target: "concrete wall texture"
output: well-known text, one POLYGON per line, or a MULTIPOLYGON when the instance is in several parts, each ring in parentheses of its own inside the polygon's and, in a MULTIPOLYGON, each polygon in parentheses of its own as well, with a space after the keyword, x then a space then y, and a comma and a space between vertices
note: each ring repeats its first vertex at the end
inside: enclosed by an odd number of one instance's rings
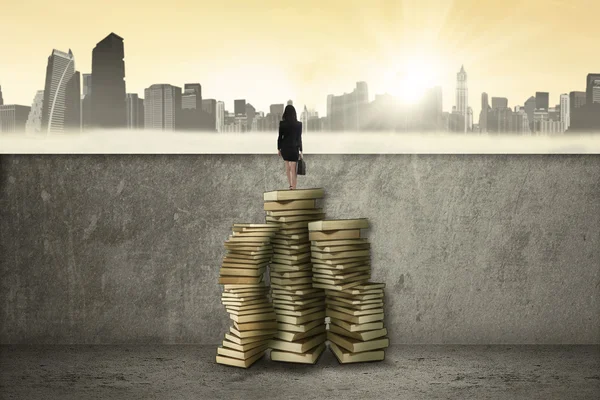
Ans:
MULTIPOLYGON (((306 156, 308 175, 299 178, 299 188, 324 187, 326 196, 321 203, 328 218, 369 218, 372 227, 364 232, 372 244, 372 280, 386 282, 386 323, 391 343, 532 344, 600 344, 600 155, 311 155, 306 156)), ((0 270, 0 342, 14 344, 219 343, 231 322, 220 302, 219 266, 225 251, 223 246, 233 223, 264 222, 262 192, 287 188, 283 163, 276 155, 6 155, 0 157, 0 270)))

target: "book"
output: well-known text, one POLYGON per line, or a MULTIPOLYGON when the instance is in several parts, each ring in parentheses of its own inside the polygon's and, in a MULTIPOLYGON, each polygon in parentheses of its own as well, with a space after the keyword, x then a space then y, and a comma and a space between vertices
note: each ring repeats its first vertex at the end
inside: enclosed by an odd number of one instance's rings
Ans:
POLYGON ((237 367, 243 368, 247 368, 254 364, 257 361, 265 355, 264 351, 260 352, 254 356, 244 360, 218 355, 216 357, 216 362, 220 364, 237 367))
POLYGON ((313 188, 309 189, 297 189, 292 191, 288 190, 271 191, 263 193, 263 199, 265 202, 274 201, 287 201, 291 200, 312 199, 319 199, 324 197, 324 190, 321 188, 313 188))
POLYGON ((331 331, 327 331, 327 339, 340 347, 345 349, 352 353, 361 353, 359 352, 378 350, 389 346, 389 339, 385 337, 383 338, 378 338, 366 341, 357 340, 352 338, 344 337, 331 331))
POLYGON ((315 336, 301 339, 297 341, 285 341, 276 339, 272 339, 269 344, 269 347, 275 350, 279 350, 288 352, 299 353, 304 353, 313 348, 323 343, 327 340, 328 334, 324 332, 315 336))
POLYGON ((341 348, 331 341, 329 345, 332 351, 340 363, 344 364, 349 363, 365 362, 374 361, 381 361, 385 359, 385 354, 383 350, 379 350, 357 353, 352 353, 346 350, 341 348))
POLYGON ((310 364, 315 364, 325 349, 327 344, 323 343, 318 346, 312 349, 305 353, 294 353, 282 351, 274 350, 270 351, 270 356, 271 360, 275 361, 295 363, 310 364))
POLYGON ((315 199, 306 199, 304 200, 300 200, 278 201, 268 201, 264 203, 264 210, 267 211, 294 210, 307 209, 312 209, 316 208, 316 204, 315 199))
POLYGON ((369 228, 368 219, 363 218, 361 219, 346 219, 328 220, 324 220, 313 222, 308 227, 309 231, 328 231, 347 230, 351 230, 364 229, 369 228))
POLYGON ((217 347, 217 354, 223 356, 231 358, 244 360, 250 358, 255 355, 263 353, 269 347, 269 343, 265 343, 265 344, 247 351, 240 351, 225 347, 221 346, 217 347))
POLYGON ((360 230, 356 229, 352 230, 347 230, 325 231, 309 231, 309 241, 320 241, 340 239, 354 239, 360 237, 360 230))

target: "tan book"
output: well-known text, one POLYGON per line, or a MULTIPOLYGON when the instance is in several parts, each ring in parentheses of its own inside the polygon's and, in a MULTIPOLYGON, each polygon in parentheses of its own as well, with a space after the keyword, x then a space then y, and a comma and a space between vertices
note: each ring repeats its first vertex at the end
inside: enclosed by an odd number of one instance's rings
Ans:
POLYGON ((285 223, 303 221, 315 221, 320 219, 325 216, 324 212, 319 214, 310 214, 290 216, 272 216, 266 215, 266 221, 272 222, 276 223, 281 222, 285 223))
POLYGON ((278 293, 276 292, 272 293, 273 299, 280 299, 285 300, 292 301, 296 304, 306 304, 311 299, 317 299, 321 300, 326 294, 321 290, 314 290, 310 294, 299 296, 282 293, 278 293))
POLYGON ((247 368, 254 364, 257 361, 264 356, 265 352, 258 353, 254 356, 244 360, 218 355, 216 357, 216 362, 219 364, 243 368, 247 368))
POLYGON ((287 245, 273 244, 273 250, 278 249, 300 250, 304 250, 310 252, 310 246, 311 248, 310 242, 305 242, 307 243, 292 245, 287 245))
POLYGON ((381 361, 385 359, 385 352, 381 350, 370 351, 358 353, 353 353, 349 352, 342 348, 341 348, 334 343, 330 341, 330 348, 340 363, 344 364, 349 363, 367 362, 376 361, 381 361))
POLYGON ((313 283, 308 283, 296 285, 281 285, 274 282, 272 282, 272 286, 273 290, 283 290, 296 294, 301 294, 300 291, 313 289, 313 283))
POLYGON ((261 303, 257 304, 245 305, 239 306, 231 305, 227 305, 226 308, 231 310, 238 311, 259 310, 265 308, 268 306, 272 306, 272 303, 268 302, 267 298, 265 301, 261 303))
POLYGON ((332 290, 334 291, 337 290, 339 291, 347 289, 360 284, 362 281, 351 282, 341 285, 332 285, 313 281, 313 288, 317 288, 321 289, 332 290))
POLYGON ((245 353, 249 351, 258 347, 268 345, 272 339, 268 339, 249 343, 243 345, 233 342, 226 340, 222 341, 222 346, 226 348, 245 353))
POLYGON ((270 243, 271 238, 269 237, 249 237, 239 236, 229 235, 229 239, 225 242, 228 243, 235 243, 237 242, 244 243, 244 242, 261 244, 262 243, 270 243))
POLYGON ((326 308, 326 316, 335 318, 354 324, 362 324, 370 322, 382 321, 385 318, 383 313, 374 314, 359 316, 353 316, 339 311, 333 310, 330 308, 326 308))
POLYGON ((270 276, 272 277, 284 279, 302 278, 305 277, 312 277, 312 271, 309 269, 306 270, 282 272, 270 270, 270 276))
POLYGON ((219 283, 222 284, 232 284, 253 283, 257 283, 261 281, 263 277, 238 277, 224 276, 220 276, 219 279, 219 283))
POLYGON ((322 307, 316 306, 318 307, 313 307, 301 310, 295 311, 294 311, 279 309, 276 310, 277 315, 290 316, 297 317, 301 317, 312 314, 317 312, 324 311, 324 307, 322 307))
POLYGON ((370 249, 370 243, 366 243, 362 244, 347 245, 329 246, 317 246, 311 245, 311 251, 315 251, 323 253, 335 253, 349 251, 354 251, 361 250, 370 249))
POLYGON ((380 298, 376 298, 371 300, 360 300, 349 298, 340 297, 333 295, 329 297, 331 300, 341 304, 345 304, 349 307, 356 307, 366 305, 376 305, 380 304, 383 305, 383 294, 380 298))
POLYGON ((374 330, 383 329, 384 327, 383 321, 379 321, 360 324, 355 324, 344 321, 336 318, 330 317, 330 326, 333 324, 337 325, 341 327, 345 330, 351 332, 359 332, 370 331, 374 330))
POLYGON ((357 281, 366 282, 370 277, 370 272, 358 272, 345 275, 339 275, 341 278, 326 275, 316 274, 313 275, 313 281, 331 285, 342 285, 348 283, 357 281))
MULTIPOLYGON (((288 324, 294 324, 298 325, 303 324, 315 320, 323 320, 326 315, 325 311, 320 311, 311 314, 298 317, 276 314, 276 318, 277 322, 288 324)), ((363 317, 350 317, 353 318, 365 318, 363 317)))
POLYGON ((278 248, 274 249, 273 254, 291 255, 306 254, 310 257, 311 253, 309 249, 302 249, 298 250, 292 249, 281 249, 278 248))
POLYGON ((276 238, 272 239, 272 243, 275 244, 290 246, 299 245, 310 243, 310 242, 307 237, 306 238, 300 239, 280 239, 276 238))
POLYGON ((323 333, 315 336, 302 339, 295 342, 284 341, 282 340, 274 339, 269 342, 269 347, 275 350, 285 351, 289 352, 298 353, 304 353, 317 346, 325 342, 327 339, 328 333, 323 333))
POLYGON ((225 335, 226 340, 235 343, 239 345, 245 345, 251 343, 261 342, 268 341, 276 335, 274 334, 270 334, 251 337, 242 338, 238 337, 232 333, 227 332, 225 335))
POLYGON ((331 260, 327 259, 320 259, 311 257, 311 261, 313 264, 326 265, 332 266, 332 268, 338 268, 342 269, 347 268, 349 264, 359 262, 363 264, 370 263, 370 256, 364 256, 362 257, 356 257, 340 259, 331 260))
POLYGON ((257 264, 238 263, 232 262, 224 262, 221 264, 221 268, 230 268, 239 269, 254 270, 267 268, 265 267, 270 264, 267 263, 257 264))
POLYGON ((312 199, 318 199, 324 197, 324 189, 320 188, 311 188, 309 189, 297 189, 292 191, 288 190, 282 190, 266 192, 263 193, 263 198, 265 202, 270 201, 287 201, 291 200, 312 199))
POLYGON ((221 276, 248 276, 255 277, 260 276, 265 273, 265 268, 225 268, 221 267, 219 271, 221 276))
POLYGON ((276 313, 278 310, 295 311, 301 311, 310 308, 317 307, 321 309, 325 309, 325 301, 312 302, 308 304, 302 305, 296 305, 284 304, 280 303, 278 299, 273 299, 273 306, 276 313))
POLYGON ((224 246, 227 251, 267 251, 272 250, 272 246, 270 243, 269 245, 253 246, 242 244, 243 245, 237 244, 233 245, 231 244, 227 244, 224 246))
POLYGON ((344 259, 356 257, 370 256, 370 251, 368 248, 367 250, 347 251, 343 252, 329 253, 325 253, 314 251, 311 252, 313 258, 324 259, 344 259))
POLYGON ((273 307, 270 303, 268 306, 260 309, 238 310, 233 309, 229 307, 226 307, 226 311, 231 315, 235 316, 239 318, 245 316, 256 314, 272 313, 275 312, 273 307))
POLYGON ((263 336, 270 335, 275 335, 277 332, 277 328, 273 328, 266 330, 262 329, 258 330, 251 330, 241 331, 237 329, 233 326, 230 326, 230 332, 234 335, 242 339, 247 339, 247 338, 263 336))
POLYGON ((323 323, 308 331, 304 332, 288 332, 279 330, 275 336, 277 339, 285 341, 292 342, 298 341, 302 339, 312 337, 319 334, 326 333, 326 325, 323 323))
POLYGON ((299 285, 308 284, 312 283, 312 276, 305 277, 287 278, 280 278, 272 276, 271 277, 271 283, 274 284, 285 286, 290 285, 299 285))
POLYGON ((370 272, 371 270, 371 265, 362 265, 356 267, 344 269, 343 270, 339 269, 334 269, 314 267, 311 269, 314 274, 326 275, 334 279, 343 279, 348 274, 370 272))
POLYGON ((246 288, 263 287, 267 287, 264 281, 262 281, 258 283, 246 284, 225 284, 224 287, 225 290, 240 289, 246 288))
POLYGON ((318 305, 325 305, 324 297, 320 297, 304 298, 303 296, 299 296, 300 300, 293 300, 281 299, 278 297, 272 297, 273 304, 281 305, 285 305, 297 307, 308 307, 313 304, 318 305))
POLYGON ((225 293, 236 294, 246 295, 250 293, 256 293, 254 294, 264 293, 268 293, 269 289, 269 287, 263 286, 260 287, 239 288, 233 289, 227 289, 223 292, 225 293))
POLYGON ((233 253, 227 253, 223 258, 223 262, 227 262, 247 264, 252 264, 257 265, 269 263, 270 260, 273 254, 262 255, 256 256, 250 256, 233 253))
POLYGON ((312 209, 316 208, 316 203, 314 199, 308 199, 306 200, 300 200, 278 201, 271 201, 265 202, 263 207, 265 211, 295 210, 302 209, 312 209))
POLYGON ((323 213, 323 209, 321 208, 315 208, 313 209, 306 209, 292 210, 270 211, 266 211, 266 215, 271 216, 291 216, 300 215, 319 214, 323 213))
POLYGON ((317 262, 312 262, 311 258, 311 263, 314 268, 322 269, 326 269, 338 272, 342 271, 346 271, 354 268, 367 266, 371 268, 370 260, 363 259, 359 261, 342 263, 338 264, 328 264, 323 261, 325 260, 313 259, 317 262))
POLYGON ((337 334, 341 336, 349 337, 356 340, 361 341, 369 341, 378 338, 385 337, 387 334, 387 329, 385 328, 375 330, 359 332, 351 332, 344 329, 334 324, 329 324, 329 331, 337 334))
POLYGON ((312 246, 322 247, 331 246, 352 245, 369 244, 368 239, 364 238, 354 238, 354 239, 320 240, 312 240, 311 242, 312 246))
POLYGON ((259 256, 264 257, 267 255, 269 256, 273 254, 273 249, 268 249, 266 250, 255 251, 237 250, 227 250, 227 254, 234 254, 248 256, 259 256))
POLYGON ((291 295, 307 297, 307 295, 315 293, 321 293, 322 291, 323 290, 316 288, 312 287, 310 288, 299 290, 293 290, 275 289, 275 287, 272 291, 272 294, 291 295))
POLYGON ((255 228, 241 227, 233 226, 232 229, 233 232, 276 232, 280 229, 279 228, 276 224, 272 224, 272 226, 266 227, 255 228))
POLYGON ((278 232, 276 231, 259 231, 255 232, 249 231, 245 231, 239 232, 233 231, 232 234, 233 237, 251 237, 268 238, 272 237, 278 232))
POLYGON ((370 304, 357 304, 355 305, 349 304, 332 299, 334 298, 329 298, 326 300, 326 304, 334 306, 342 307, 347 308, 354 310, 366 310, 379 309, 383 309, 383 302, 379 302, 370 304))
POLYGON ((324 220, 312 222, 309 226, 309 231, 326 231, 349 230, 356 230, 365 229, 369 228, 369 224, 367 218, 363 218, 359 219, 346 219, 328 220, 324 220))
MULTIPOLYGON (((271 240, 296 240, 297 242, 298 243, 303 242, 301 243, 306 243, 310 241, 309 239, 309 235, 306 231, 306 233, 284 234, 278 234, 271 240)), ((277 243, 279 242, 274 242, 277 243)))
MULTIPOLYGON (((278 254, 276 253, 272 255, 272 260, 275 264, 275 262, 280 262, 280 260, 297 261, 305 260, 310 259, 311 255, 311 252, 303 252, 303 253, 291 255, 278 254)), ((302 261, 305 262, 307 261, 302 261)))
POLYGON ((369 291, 374 290, 381 289, 385 288, 385 283, 369 282, 365 284, 355 288, 354 291, 369 291))
POLYGON ((359 301, 371 300, 376 299, 380 299, 384 297, 384 292, 361 295, 355 295, 343 292, 344 291, 334 291, 326 290, 326 295, 341 298, 346 298, 359 301))
POLYGON ((235 300, 223 300, 220 302, 224 305, 229 306, 245 306, 252 305, 261 304, 265 302, 266 296, 262 296, 264 297, 257 298, 250 300, 243 301, 235 300))
POLYGON ((374 339, 367 341, 362 341, 347 337, 344 337, 335 333, 331 331, 327 331, 327 339, 331 342, 333 342, 337 345, 353 353, 357 353, 367 351, 379 350, 380 349, 389 347, 389 340, 387 337, 374 339))
POLYGON ((310 259, 305 258, 300 260, 289 260, 278 258, 277 259, 273 259, 272 262, 271 266, 275 265, 277 268, 279 265, 286 266, 290 266, 307 265, 307 264, 312 266, 311 262, 310 264, 310 259))
POLYGON ((256 314, 244 315, 238 315, 230 314, 231 319, 239 324, 269 320, 274 320, 276 315, 271 308, 270 312, 256 314))
POLYGON ((233 227, 250 228, 277 228, 277 225, 273 224, 269 224, 245 223, 235 223, 234 222, 233 227))
POLYGON ((226 357, 240 359, 244 360, 250 358, 255 355, 265 351, 265 350, 269 348, 269 344, 268 343, 244 352, 235 350, 228 348, 220 346, 217 349, 217 354, 226 357))
POLYGON ((295 332, 300 333, 304 333, 309 331, 321 325, 325 326, 324 318, 320 318, 301 324, 293 324, 281 322, 277 324, 278 331, 295 332))
MULTIPOLYGON (((277 321, 269 321, 271 320, 263 321, 252 322, 242 323, 238 323, 235 319, 233 325, 236 330, 240 331, 270 331, 277 328, 277 321)), ((265 334, 267 333, 262 333, 265 334)))
POLYGON ((296 353, 288 352, 277 350, 272 350, 270 355, 271 360, 275 361, 295 363, 310 364, 316 364, 316 363, 320 356, 326 348, 326 344, 323 343, 304 353, 296 353))
POLYGON ((324 231, 309 231, 309 240, 312 241, 335 240, 348 239, 354 239, 360 237, 360 230, 356 229, 357 230, 346 230, 324 231))
POLYGON ((351 309, 346 307, 342 307, 335 305, 330 305, 328 308, 332 310, 338 311, 353 316, 364 316, 376 314, 383 314, 384 311, 383 308, 379 308, 363 310, 359 310, 351 309))

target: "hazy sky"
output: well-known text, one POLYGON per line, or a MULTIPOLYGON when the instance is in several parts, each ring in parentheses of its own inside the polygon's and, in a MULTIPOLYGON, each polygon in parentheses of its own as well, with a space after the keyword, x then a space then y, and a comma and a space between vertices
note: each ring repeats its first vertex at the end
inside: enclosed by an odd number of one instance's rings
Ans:
POLYGON ((19 0, 2 5, 2 24, 3 38, 0 42, 0 82, 6 103, 31 105, 36 90, 43 89, 47 59, 53 48, 74 53, 77 69, 84 74, 91 71, 91 52, 96 43, 112 31, 125 38, 126 91, 143 94, 143 89, 155 83, 168 83, 182 87, 187 82, 201 82, 204 97, 225 101, 226 109, 233 111, 233 98, 245 98, 259 110, 268 111, 268 105, 293 99, 296 106, 308 105, 324 114, 327 93, 338 94, 352 91, 357 80, 367 81, 371 100, 378 93, 398 91, 397 73, 404 74, 406 66, 422 85, 443 87, 444 108, 447 112, 455 103, 455 76, 463 63, 468 74, 469 100, 478 121, 481 91, 486 91, 491 96, 508 97, 510 107, 522 103, 536 91, 550 91, 550 105, 558 104, 560 93, 583 89, 587 72, 600 72, 600 31, 598 27, 600 4, 599 0, 522 0, 518 2, 478 0, 437 0, 371 1, 306 0, 295 2, 260 0, 199 1, 195 0, 19 0))

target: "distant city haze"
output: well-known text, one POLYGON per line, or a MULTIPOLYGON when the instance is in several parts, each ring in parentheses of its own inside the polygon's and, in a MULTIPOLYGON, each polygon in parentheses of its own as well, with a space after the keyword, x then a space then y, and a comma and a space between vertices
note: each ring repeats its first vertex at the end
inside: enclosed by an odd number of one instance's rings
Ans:
POLYGON ((560 104, 560 94, 585 89, 585 76, 600 66, 598 23, 600 0, 525 0, 515 3, 473 0, 369 1, 306 0, 299 3, 264 0, 210 2, 186 0, 156 1, 86 0, 59 0, 52 2, 33 0, 8 2, 2 6, 2 27, 5 37, 0 43, 0 80, 5 104, 31 105, 36 92, 44 89, 48 56, 54 48, 74 53, 77 72, 90 73, 93 47, 111 31, 124 38, 126 92, 143 94, 145 89, 154 84, 166 83, 182 87, 187 82, 201 82, 203 98, 223 100, 227 110, 234 110, 234 99, 245 99, 258 110, 268 110, 270 104, 283 103, 292 98, 298 109, 306 105, 325 116, 327 95, 351 92, 358 81, 368 82, 370 100, 377 94, 397 91, 396 73, 404 71, 407 65, 431 72, 421 85, 443 87, 443 109, 448 112, 455 104, 456 74, 463 64, 469 75, 468 103, 477 122, 481 106, 481 94, 508 99, 508 106, 521 105, 536 92, 549 92, 549 105, 560 104))

